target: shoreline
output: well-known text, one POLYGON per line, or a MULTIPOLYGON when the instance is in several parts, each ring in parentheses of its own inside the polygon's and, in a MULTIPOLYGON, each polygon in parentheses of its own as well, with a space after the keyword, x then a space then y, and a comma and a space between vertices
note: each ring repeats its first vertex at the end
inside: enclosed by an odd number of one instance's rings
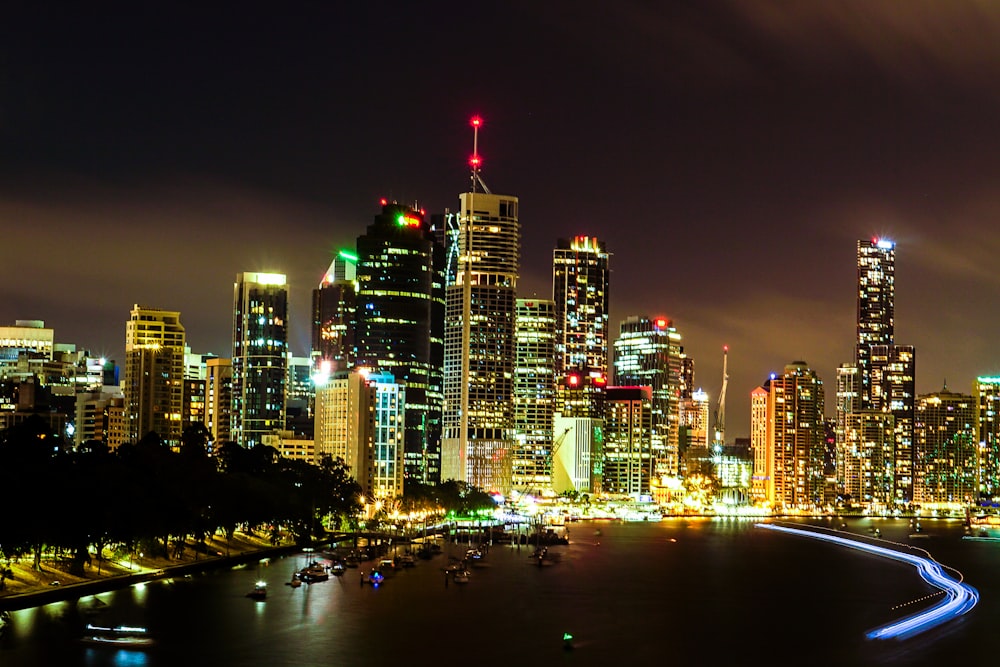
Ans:
MULTIPOLYGON (((189 574, 231 567, 268 558, 288 555, 311 547, 294 544, 272 546, 255 544, 247 538, 236 545, 236 549, 230 548, 230 555, 207 555, 197 554, 197 559, 183 560, 148 559, 156 567, 142 566, 138 572, 110 572, 106 574, 94 574, 81 580, 61 584, 61 578, 81 579, 78 575, 71 575, 68 571, 50 566, 41 572, 36 572, 18 563, 13 566, 24 577, 29 571, 35 582, 20 585, 21 591, 0 593, 0 613, 15 611, 88 596, 129 587, 135 584, 189 574), (47 579, 60 582, 57 586, 47 579)), ((332 542, 333 536, 312 544, 313 548, 332 542)))

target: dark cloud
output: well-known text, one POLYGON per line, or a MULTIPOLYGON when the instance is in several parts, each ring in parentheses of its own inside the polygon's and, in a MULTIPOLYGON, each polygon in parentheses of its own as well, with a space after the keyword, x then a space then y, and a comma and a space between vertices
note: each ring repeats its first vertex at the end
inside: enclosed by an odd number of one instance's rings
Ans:
POLYGON ((918 347, 918 391, 970 390, 974 376, 1000 372, 992 333, 1000 324, 995 308, 1000 169, 996 81, 1000 72, 1000 4, 989 2, 670 2, 360 3, 293 3, 224 8, 201 4, 67 6, 23 3, 6 15, 0 53, 0 323, 35 317, 55 327, 58 340, 105 351, 124 348, 124 322, 133 303, 180 310, 193 350, 225 354, 229 348, 232 282, 239 271, 272 270, 288 274, 292 290, 294 352, 307 348, 309 295, 337 248, 350 246, 376 213, 379 196, 417 202, 433 211, 456 206, 473 140, 466 121, 474 111, 486 117, 480 145, 491 190, 519 195, 523 230, 522 291, 539 297, 551 294, 551 252, 558 237, 597 235, 612 253, 612 322, 640 314, 670 316, 696 363, 696 382, 715 397, 721 386, 722 345, 731 347, 727 411, 730 437, 749 434, 749 390, 791 360, 804 359, 825 379, 831 406, 836 367, 854 354, 855 240, 876 235, 897 240, 897 342, 918 347))

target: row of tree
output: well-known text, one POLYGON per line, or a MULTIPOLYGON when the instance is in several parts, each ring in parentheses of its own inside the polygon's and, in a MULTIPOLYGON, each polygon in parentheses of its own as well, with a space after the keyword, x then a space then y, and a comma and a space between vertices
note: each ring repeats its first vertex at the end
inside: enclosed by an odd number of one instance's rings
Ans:
POLYGON ((37 568, 44 550, 55 549, 66 553, 78 570, 88 561, 91 547, 100 555, 106 547, 131 553, 140 550, 169 558, 177 552, 174 546, 192 536, 198 545, 208 536, 222 530, 228 538, 238 528, 276 533, 284 526, 302 544, 324 531, 321 519, 330 516, 337 526, 356 522, 361 505, 360 488, 340 460, 324 459, 319 466, 281 457, 274 448, 259 446, 249 449, 225 442, 211 458, 207 453, 207 433, 201 424, 187 429, 179 452, 170 451, 153 432, 137 443, 124 445, 111 452, 100 442, 89 442, 74 451, 40 419, 33 417, 0 432, 0 468, 5 483, 0 484, 0 556, 8 558, 32 555, 37 568))

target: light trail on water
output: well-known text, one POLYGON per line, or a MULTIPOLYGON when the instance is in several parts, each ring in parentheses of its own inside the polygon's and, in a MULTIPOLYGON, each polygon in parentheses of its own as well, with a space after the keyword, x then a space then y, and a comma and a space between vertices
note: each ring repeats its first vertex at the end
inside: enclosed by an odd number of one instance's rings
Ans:
POLYGON ((978 603, 979 595, 976 589, 946 574, 941 565, 932 559, 832 534, 771 524, 759 523, 758 527, 826 541, 913 565, 925 581, 945 593, 945 599, 932 607, 865 633, 868 639, 906 639, 967 613, 978 603))

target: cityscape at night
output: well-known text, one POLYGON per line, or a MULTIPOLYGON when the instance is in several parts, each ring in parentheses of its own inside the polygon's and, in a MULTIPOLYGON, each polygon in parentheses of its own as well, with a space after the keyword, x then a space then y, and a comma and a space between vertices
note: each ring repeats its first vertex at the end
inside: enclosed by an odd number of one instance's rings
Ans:
MULTIPOLYGON (((655 660, 663 646, 620 638, 623 629, 671 627, 678 660, 693 660, 711 635, 680 609, 719 614, 737 643, 753 644, 766 619, 793 617, 819 589, 833 600, 814 621, 848 633, 828 664, 936 664, 947 655, 981 656, 989 640, 983 620, 1000 607, 1000 582, 992 572, 1000 535, 1000 363, 995 344, 1000 163, 994 121, 1000 102, 1000 6, 989 2, 687 3, 515 2, 504 5, 297 2, 287 6, 109 5, 81 8, 22 2, 10 10, 0 49, 0 214, 6 233, 0 264, 0 468, 8 478, 0 507, 36 506, 0 522, 0 661, 160 665, 190 640, 217 660, 274 665, 277 637, 313 628, 291 657, 296 663, 395 664, 438 626, 402 613, 421 604, 488 616, 491 602, 531 612, 492 631, 523 635, 516 649, 594 664, 622 655, 655 660), (618 591, 595 580, 626 562, 645 564, 647 574, 618 591), (401 643, 373 646, 358 628, 391 618, 401 643), (227 608, 197 631, 179 608, 227 608), (607 616, 607 601, 618 594, 636 606, 619 620, 607 616), (42 638, 79 635, 89 648, 48 648, 42 638), (236 649, 239 627, 256 624, 255 648, 236 649), (786 578, 792 594, 741 585, 786 578), (142 649, 146 624, 158 637, 162 656, 142 649)), ((776 665, 815 650, 794 623, 776 665)), ((478 651, 485 630, 454 641, 456 650, 478 651)))

